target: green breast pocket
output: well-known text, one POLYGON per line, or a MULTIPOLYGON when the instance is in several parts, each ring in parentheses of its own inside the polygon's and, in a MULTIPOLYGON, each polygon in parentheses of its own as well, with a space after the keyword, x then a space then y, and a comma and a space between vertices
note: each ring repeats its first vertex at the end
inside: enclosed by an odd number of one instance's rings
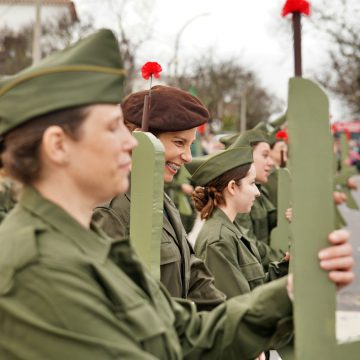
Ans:
POLYGON ((145 302, 137 303, 134 306, 120 309, 118 307, 115 311, 116 315, 121 321, 125 326, 138 341, 142 342, 148 339, 153 338, 162 334, 166 333, 166 327, 162 320, 158 316, 154 308, 144 301, 145 302))
POLYGON ((265 282, 265 276, 263 268, 261 264, 256 262, 247 264, 241 266, 241 270, 244 275, 251 286, 251 282, 254 282, 254 284, 259 285, 265 282))
POLYGON ((161 245, 161 265, 163 265, 171 263, 179 262, 181 261, 181 257, 179 249, 174 243, 169 241, 170 242, 162 242, 161 245))

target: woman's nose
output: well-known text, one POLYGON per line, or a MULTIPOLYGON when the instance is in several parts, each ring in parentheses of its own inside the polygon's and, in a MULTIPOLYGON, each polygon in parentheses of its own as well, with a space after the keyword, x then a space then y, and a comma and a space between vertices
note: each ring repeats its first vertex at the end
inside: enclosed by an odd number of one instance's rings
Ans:
POLYGON ((191 148, 190 147, 186 149, 185 149, 181 156, 184 162, 187 163, 191 162, 192 160, 191 148))

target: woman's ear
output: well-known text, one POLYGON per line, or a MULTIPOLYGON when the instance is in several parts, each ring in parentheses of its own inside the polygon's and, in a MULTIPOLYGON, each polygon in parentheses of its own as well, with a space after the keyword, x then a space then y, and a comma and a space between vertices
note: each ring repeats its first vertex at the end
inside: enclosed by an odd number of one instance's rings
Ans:
POLYGON ((54 126, 56 125, 48 127, 43 133, 41 148, 42 154, 46 159, 46 160, 55 164, 61 165, 65 164, 68 160, 69 156, 67 143, 68 137, 60 126, 54 126))
POLYGON ((229 181, 226 188, 227 188, 228 192, 232 195, 236 194, 235 193, 235 189, 237 185, 235 181, 234 180, 230 180, 232 181, 229 181))

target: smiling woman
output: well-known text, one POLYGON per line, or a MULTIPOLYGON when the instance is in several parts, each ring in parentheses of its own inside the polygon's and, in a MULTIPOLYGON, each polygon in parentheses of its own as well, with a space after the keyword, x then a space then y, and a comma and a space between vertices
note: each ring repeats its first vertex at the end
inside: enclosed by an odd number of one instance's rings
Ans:
POLYGON ((195 139, 196 133, 196 128, 175 132, 169 132, 161 133, 158 137, 162 143, 164 147, 165 155, 165 165, 164 182, 171 182, 179 170, 181 166, 191 161, 192 159, 191 150, 191 146, 195 139))
MULTIPOLYGON (((20 139, 14 146, 8 141, 33 123, 39 132, 33 157, 38 159, 38 169, 26 182, 26 187, 20 201, 0 226, 0 359, 88 359, 212 359, 219 358, 252 360, 266 348, 280 345, 288 341, 291 330, 291 304, 283 281, 268 285, 247 296, 230 300, 210 312, 197 313, 192 301, 172 299, 166 289, 155 280, 138 260, 129 239, 110 239, 91 220, 92 208, 96 202, 127 188, 130 162, 130 154, 136 143, 122 122, 118 100, 123 90, 123 70, 117 40, 109 30, 102 30, 67 49, 52 56, 16 75, 0 82, 0 116, 1 156, 6 170, 15 175, 12 159, 20 148, 20 139), (71 119, 64 110, 87 106, 71 119), (48 123, 40 129, 35 123, 45 115, 48 123), (108 186, 103 180, 111 176, 108 186), (57 121, 59 116, 64 120, 61 124, 57 121)), ((201 289, 211 289, 209 276, 197 292, 201 298, 201 289)), ((197 284, 190 282, 190 287, 196 288, 197 284)), ((169 222, 175 219, 168 213, 169 222)), ((334 268, 329 255, 330 268, 334 268)))
MULTIPOLYGON (((203 262, 194 256, 193 251, 187 240, 187 236, 178 211, 169 197, 164 193, 164 215, 161 245, 161 281, 166 287, 172 296, 177 297, 188 298, 194 301, 200 309, 210 309, 225 300, 225 295, 213 286, 213 279, 203 262)), ((163 143, 165 158, 164 181, 170 183, 183 165, 192 161, 191 144, 195 141, 196 127, 208 121, 209 115, 207 110, 199 99, 182 90, 173 87, 155 86, 152 90, 152 96, 149 123, 149 130, 163 143)), ((94 212, 93 217, 106 233, 113 237, 129 236, 130 218, 130 203, 131 199, 130 190, 124 194, 118 195, 110 201, 97 207, 94 212)), ((128 127, 135 131, 141 124, 144 98, 148 92, 144 91, 129 95, 122 103, 125 121, 128 127)))
POLYGON ((195 252, 207 265, 215 278, 215 285, 226 294, 228 298, 249 292, 256 287, 270 280, 287 274, 287 264, 271 264, 269 273, 264 272, 259 251, 252 240, 243 235, 234 222, 238 213, 249 213, 255 200, 260 194, 255 184, 256 171, 253 162, 253 151, 250 146, 233 148, 208 156, 195 158, 192 163, 185 165, 192 175, 191 180, 198 185, 193 193, 193 197, 196 207, 201 213, 201 217, 206 220, 196 240, 195 247, 195 252))

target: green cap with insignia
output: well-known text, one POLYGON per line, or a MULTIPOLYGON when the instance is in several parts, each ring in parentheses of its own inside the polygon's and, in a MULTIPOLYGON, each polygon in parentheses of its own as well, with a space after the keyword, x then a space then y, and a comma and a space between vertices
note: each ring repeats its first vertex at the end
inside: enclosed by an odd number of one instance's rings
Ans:
POLYGON ((269 140, 267 136, 262 130, 258 129, 252 129, 244 132, 239 135, 237 139, 233 142, 229 148, 235 148, 241 146, 250 146, 260 142, 264 142, 269 143, 269 140))
POLYGON ((253 163, 252 148, 249 146, 243 146, 220 151, 209 155, 193 158, 192 162, 185 164, 185 166, 191 175, 191 181, 200 186, 204 186, 214 179, 230 170, 243 165, 253 163))
POLYGON ((36 64, 12 76, 0 80, 0 136, 35 117, 60 110, 73 107, 104 103, 120 103, 123 96, 123 85, 125 74, 116 38, 110 30, 103 29, 62 51, 53 54, 36 64))

